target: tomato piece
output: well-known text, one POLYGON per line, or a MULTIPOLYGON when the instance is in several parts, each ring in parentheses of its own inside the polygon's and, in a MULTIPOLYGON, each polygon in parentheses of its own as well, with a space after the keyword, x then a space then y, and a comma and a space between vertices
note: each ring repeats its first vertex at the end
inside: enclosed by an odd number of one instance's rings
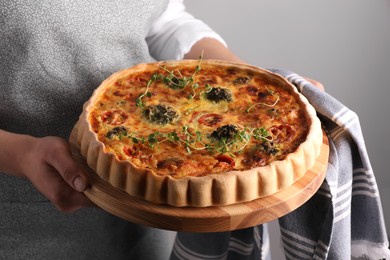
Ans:
POLYGON ((227 163, 229 166, 234 167, 235 165, 235 160, 231 157, 225 154, 221 154, 223 155, 219 155, 217 158, 218 161, 223 163, 227 163))
POLYGON ((198 120, 199 123, 210 127, 214 126, 218 124, 223 121, 223 116, 218 114, 212 113, 208 114, 206 114, 200 117, 198 120))
POLYGON ((112 111, 107 111, 102 115, 101 116, 102 121, 105 123, 112 125, 119 125, 126 121, 126 120, 128 117, 128 116, 124 111, 120 110, 110 110, 112 111))
POLYGON ((261 152, 257 151, 256 152, 252 152, 247 154, 245 158, 242 161, 243 164, 251 167, 258 167, 265 166, 267 162, 264 155, 261 152))
POLYGON ((135 152, 131 147, 125 146, 123 149, 123 151, 126 155, 131 157, 134 156, 135 152))
POLYGON ((221 154, 216 158, 218 161, 215 166, 215 168, 218 168, 223 170, 227 170, 232 169, 235 165, 235 160, 231 157, 227 155, 223 154, 221 154))
POLYGON ((279 143, 288 141, 292 138, 295 133, 295 130, 289 125, 284 124, 282 125, 276 125, 272 126, 269 130, 270 133, 272 133, 274 143, 275 142, 279 142, 279 143))
POLYGON ((169 158, 158 162, 157 167, 159 169, 166 169, 172 171, 174 171, 181 167, 182 167, 185 162, 184 160, 176 158, 169 158))
POLYGON ((146 151, 149 149, 147 148, 146 148, 144 144, 135 144, 137 145, 129 146, 124 146, 123 150, 124 154, 128 156, 133 158, 137 158, 141 160, 141 161, 145 161, 149 160, 152 156, 151 154, 150 156, 150 151, 146 151))
POLYGON ((195 118, 196 118, 199 113, 200 112, 194 112, 191 117, 189 121, 189 123, 192 123, 195 118))
POLYGON ((114 96, 123 97, 125 96, 125 93, 124 93, 119 90, 117 90, 113 92, 113 94, 114 96))

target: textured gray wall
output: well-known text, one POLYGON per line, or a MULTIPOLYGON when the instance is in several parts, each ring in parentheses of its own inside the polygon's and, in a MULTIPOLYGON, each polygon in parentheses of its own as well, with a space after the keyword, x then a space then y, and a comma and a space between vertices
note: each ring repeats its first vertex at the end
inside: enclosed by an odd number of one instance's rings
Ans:
POLYGON ((187 10, 197 17, 202 19, 223 36, 231 49, 247 62, 266 68, 287 68, 301 74, 321 81, 328 92, 359 115, 368 150, 381 195, 388 232, 390 235, 390 172, 389 168, 390 144, 390 20, 390 1, 386 0, 369 1, 365 0, 332 0, 324 1, 302 0, 275 0, 271 1, 257 0, 238 1, 234 0, 186 0, 187 10))

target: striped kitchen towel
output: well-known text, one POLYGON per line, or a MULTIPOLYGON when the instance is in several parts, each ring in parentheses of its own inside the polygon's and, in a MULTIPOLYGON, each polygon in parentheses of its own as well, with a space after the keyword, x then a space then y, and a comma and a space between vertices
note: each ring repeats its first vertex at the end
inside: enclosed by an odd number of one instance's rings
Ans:
MULTIPOLYGON (((272 70, 283 76, 297 87, 316 109, 329 139, 330 152, 326 178, 319 190, 309 201, 297 209, 279 219, 280 232, 285 255, 287 259, 390 259, 390 253, 389 246, 378 189, 366 148, 359 121, 358 116, 326 92, 321 91, 297 74, 286 70, 272 70)), ((178 232, 171 256, 172 260, 185 259, 270 259, 267 229, 266 224, 250 228, 228 232, 210 233, 190 233, 178 232)))

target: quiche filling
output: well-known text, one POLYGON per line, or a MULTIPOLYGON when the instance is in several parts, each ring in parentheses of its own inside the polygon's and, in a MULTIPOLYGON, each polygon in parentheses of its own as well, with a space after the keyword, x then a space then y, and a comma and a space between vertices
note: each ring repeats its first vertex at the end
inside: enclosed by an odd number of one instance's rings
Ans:
POLYGON ((289 154, 295 151, 300 144, 305 141, 311 123, 304 106, 296 93, 271 78, 257 75, 248 70, 231 67, 216 67, 204 65, 201 60, 197 66, 183 66, 163 64, 151 71, 124 75, 102 90, 91 105, 88 120, 99 141, 104 144, 105 151, 114 154, 119 161, 129 161, 138 167, 152 170, 156 175, 180 178, 187 176, 203 176, 237 170, 242 171, 265 165, 278 160, 282 160, 289 154))

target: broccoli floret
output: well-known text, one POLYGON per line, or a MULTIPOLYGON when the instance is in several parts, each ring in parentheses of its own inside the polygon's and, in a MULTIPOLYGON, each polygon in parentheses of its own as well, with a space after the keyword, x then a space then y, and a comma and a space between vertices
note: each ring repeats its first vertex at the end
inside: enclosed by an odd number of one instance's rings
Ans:
POLYGON ((144 114, 147 119, 151 122, 156 123, 161 125, 165 125, 172 122, 174 120, 178 117, 178 115, 176 111, 171 107, 165 105, 160 104, 156 105, 149 106, 144 110, 144 114))
POLYGON ((110 139, 115 136, 126 136, 127 134, 127 129, 123 126, 118 126, 116 127, 115 127, 109 131, 107 132, 106 137, 110 139))
POLYGON ((230 125, 225 125, 218 128, 212 132, 210 136, 215 139, 219 141, 226 140, 224 141, 229 141, 233 140, 236 134, 238 133, 238 129, 235 125, 229 124, 230 125))
POLYGON ((229 89, 218 87, 212 87, 211 90, 206 93, 206 97, 208 100, 213 101, 217 103, 223 101, 231 102, 232 100, 232 95, 229 89))

